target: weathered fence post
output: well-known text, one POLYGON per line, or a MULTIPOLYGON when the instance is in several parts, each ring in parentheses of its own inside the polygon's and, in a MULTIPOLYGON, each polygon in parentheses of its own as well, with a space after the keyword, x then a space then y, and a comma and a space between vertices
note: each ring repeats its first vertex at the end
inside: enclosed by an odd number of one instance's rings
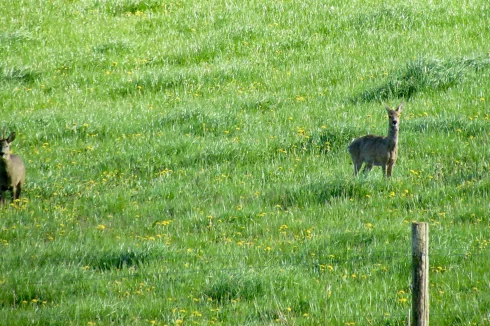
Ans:
POLYGON ((429 227, 427 223, 413 223, 412 226, 412 306, 412 322, 414 326, 429 326, 429 240, 429 227))

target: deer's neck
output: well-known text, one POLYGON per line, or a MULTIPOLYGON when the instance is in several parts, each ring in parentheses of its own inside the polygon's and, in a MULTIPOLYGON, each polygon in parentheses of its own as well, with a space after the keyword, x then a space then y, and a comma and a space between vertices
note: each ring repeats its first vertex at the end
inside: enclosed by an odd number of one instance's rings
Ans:
POLYGON ((389 129, 388 135, 386 138, 387 144, 389 149, 392 150, 397 148, 398 140, 398 128, 389 126, 391 127, 389 129))

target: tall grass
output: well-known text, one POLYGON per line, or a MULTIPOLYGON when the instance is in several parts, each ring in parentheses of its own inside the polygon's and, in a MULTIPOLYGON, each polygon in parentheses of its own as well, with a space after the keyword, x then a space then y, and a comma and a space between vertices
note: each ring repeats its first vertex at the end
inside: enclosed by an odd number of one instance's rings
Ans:
POLYGON ((0 17, 0 128, 18 132, 13 152, 21 155, 27 166, 27 186, 19 204, 0 209, 0 324, 99 325, 111 324, 160 325, 198 324, 245 325, 293 324, 298 325, 405 325, 411 298, 410 253, 410 221, 430 222, 431 324, 489 324, 488 294, 490 226, 489 222, 488 105, 488 16, 481 15, 490 8, 486 1, 431 3, 417 1, 406 4, 365 0, 354 3, 315 1, 280 2, 186 1, 87 0, 57 1, 6 2, 0 17), (400 153, 392 180, 383 180, 380 170, 355 179, 346 148, 352 138, 368 133, 386 134, 386 120, 382 101, 392 105, 407 101, 400 125, 400 153))

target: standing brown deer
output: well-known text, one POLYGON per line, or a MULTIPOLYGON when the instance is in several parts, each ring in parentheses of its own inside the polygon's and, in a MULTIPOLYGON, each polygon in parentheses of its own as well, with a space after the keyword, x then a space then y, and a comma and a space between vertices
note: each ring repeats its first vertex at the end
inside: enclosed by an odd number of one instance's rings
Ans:
POLYGON ((10 191, 12 195, 12 202, 19 199, 22 187, 25 181, 25 168, 23 162, 19 156, 17 155, 10 154, 10 144, 15 138, 15 132, 12 132, 8 138, 0 139, 0 204, 5 205, 5 192, 10 191))
POLYGON ((389 118, 389 124, 388 135, 385 137, 381 136, 367 135, 356 139, 348 146, 348 150, 351 156, 354 166, 354 174, 357 175, 360 170, 363 163, 365 163, 364 172, 369 172, 373 166, 381 166, 384 176, 391 177, 393 167, 397 159, 399 122, 400 114, 405 103, 401 103, 396 110, 391 109, 390 107, 386 106, 386 110, 389 118))

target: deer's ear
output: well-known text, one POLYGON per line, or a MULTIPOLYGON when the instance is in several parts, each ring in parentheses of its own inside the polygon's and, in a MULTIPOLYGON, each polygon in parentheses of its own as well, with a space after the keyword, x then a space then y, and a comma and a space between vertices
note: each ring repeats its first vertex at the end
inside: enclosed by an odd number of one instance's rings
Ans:
POLYGON ((401 112, 405 104, 403 101, 397 108, 396 110, 397 112, 401 112))
POLYGON ((12 132, 7 139, 8 142, 10 143, 14 140, 16 135, 15 132, 12 132))

